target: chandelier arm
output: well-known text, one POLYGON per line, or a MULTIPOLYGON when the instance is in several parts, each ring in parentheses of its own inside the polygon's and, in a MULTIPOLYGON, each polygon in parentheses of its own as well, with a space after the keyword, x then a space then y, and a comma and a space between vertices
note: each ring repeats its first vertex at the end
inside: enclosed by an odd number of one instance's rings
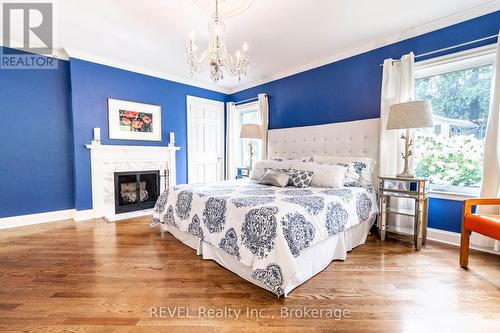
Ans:
POLYGON ((226 54, 225 59, 224 57, 224 62, 229 74, 233 76, 236 76, 241 74, 243 69, 243 65, 242 58, 239 58, 239 62, 238 60, 235 62, 233 57, 229 54, 226 54))
POLYGON ((195 51, 194 51, 188 47, 187 46, 186 55, 186 59, 192 73, 193 74, 194 72, 198 73, 203 71, 207 69, 207 64, 206 57, 207 51, 204 51, 198 58, 198 56, 195 51))

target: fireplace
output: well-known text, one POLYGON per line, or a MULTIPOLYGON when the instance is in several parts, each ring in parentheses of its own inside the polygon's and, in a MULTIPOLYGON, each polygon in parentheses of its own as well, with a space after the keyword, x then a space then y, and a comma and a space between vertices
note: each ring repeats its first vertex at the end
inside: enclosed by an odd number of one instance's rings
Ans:
POLYGON ((160 174, 159 169, 155 171, 121 172, 115 172, 114 175, 115 199, 115 214, 123 213, 142 210, 153 208, 160 193, 160 174))

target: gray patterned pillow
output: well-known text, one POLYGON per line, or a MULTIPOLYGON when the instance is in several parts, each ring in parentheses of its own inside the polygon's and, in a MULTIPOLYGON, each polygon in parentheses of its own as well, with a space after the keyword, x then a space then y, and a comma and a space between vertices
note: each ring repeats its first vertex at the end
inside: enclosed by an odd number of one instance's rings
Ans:
POLYGON ((264 168, 264 174, 269 170, 280 172, 288 173, 290 170, 290 168, 264 168))
POLYGON ((287 186, 289 181, 290 176, 289 175, 286 171, 284 172, 279 170, 273 169, 267 169, 264 174, 258 182, 258 183, 268 185, 283 187, 287 186))
POLYGON ((290 178, 288 184, 288 185, 300 188, 304 188, 309 186, 311 182, 314 172, 312 171, 307 171, 294 169, 290 169, 289 172, 290 178))

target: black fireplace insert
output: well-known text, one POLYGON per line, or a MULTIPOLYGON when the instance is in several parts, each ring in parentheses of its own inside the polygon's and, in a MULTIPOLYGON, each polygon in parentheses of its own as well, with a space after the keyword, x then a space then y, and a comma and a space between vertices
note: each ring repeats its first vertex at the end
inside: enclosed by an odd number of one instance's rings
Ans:
POLYGON ((153 208, 160 193, 160 174, 158 170, 154 171, 126 172, 115 172, 114 175, 115 199, 115 212, 116 214, 153 208))

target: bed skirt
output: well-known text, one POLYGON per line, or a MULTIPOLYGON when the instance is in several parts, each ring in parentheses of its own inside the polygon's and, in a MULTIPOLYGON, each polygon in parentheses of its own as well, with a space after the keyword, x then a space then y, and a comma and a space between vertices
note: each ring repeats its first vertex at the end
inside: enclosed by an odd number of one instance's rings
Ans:
MULTIPOLYGON (((285 285, 284 292, 285 297, 295 288, 323 270, 334 260, 345 260, 349 251, 358 246, 365 243, 368 234, 376 219, 374 214, 371 218, 331 237, 303 251, 297 261, 300 269, 285 285)), ((252 267, 245 265, 238 261, 235 257, 208 243, 202 241, 190 233, 181 230, 174 226, 165 224, 161 224, 161 229, 162 233, 167 231, 180 241, 197 251, 197 254, 202 256, 202 259, 213 260, 225 268, 252 283, 262 288, 272 292, 267 286, 252 278, 252 267)))

